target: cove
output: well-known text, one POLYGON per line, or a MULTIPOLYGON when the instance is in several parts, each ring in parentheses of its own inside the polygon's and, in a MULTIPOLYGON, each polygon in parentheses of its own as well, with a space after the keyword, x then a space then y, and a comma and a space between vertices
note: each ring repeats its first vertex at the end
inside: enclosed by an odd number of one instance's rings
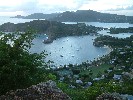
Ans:
POLYGON ((93 46, 93 42, 96 37, 97 36, 84 35, 86 36, 75 36, 63 37, 53 41, 54 42, 49 44, 45 44, 44 45, 43 40, 45 37, 44 35, 40 35, 40 36, 34 39, 33 42, 34 44, 30 50, 33 53, 40 53, 42 51, 46 50, 48 54, 47 59, 46 57, 47 62, 49 60, 54 61, 54 65, 58 66, 62 65, 75 64, 80 64, 87 61, 93 60, 109 53, 110 51, 111 50, 107 47, 105 48, 103 47, 101 48, 93 46))

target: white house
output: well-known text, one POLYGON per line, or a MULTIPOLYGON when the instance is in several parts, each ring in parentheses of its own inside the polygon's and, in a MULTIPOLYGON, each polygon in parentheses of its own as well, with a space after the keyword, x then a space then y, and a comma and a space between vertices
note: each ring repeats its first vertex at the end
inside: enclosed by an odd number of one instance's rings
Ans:
POLYGON ((77 85, 78 84, 82 84, 83 83, 82 80, 78 79, 79 80, 76 80, 77 85))
POLYGON ((113 79, 116 80, 120 80, 121 79, 121 75, 117 75, 115 73, 113 79))

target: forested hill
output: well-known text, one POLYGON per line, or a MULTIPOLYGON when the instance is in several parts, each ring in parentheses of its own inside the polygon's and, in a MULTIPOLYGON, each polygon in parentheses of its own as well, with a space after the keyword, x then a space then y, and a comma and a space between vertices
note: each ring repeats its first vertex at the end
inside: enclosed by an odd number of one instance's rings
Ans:
POLYGON ((102 22, 117 23, 133 23, 133 16, 117 15, 117 14, 101 13, 96 11, 90 10, 78 10, 75 12, 68 11, 61 13, 55 13, 49 14, 37 13, 29 15, 24 17, 25 16, 17 16, 14 18, 18 18, 33 19, 44 19, 56 21, 67 22, 102 22))
POLYGON ((17 16, 11 18, 17 18, 30 19, 48 19, 53 18, 60 14, 61 13, 55 13, 47 14, 40 13, 36 13, 26 16, 17 15, 17 16))
POLYGON ((133 17, 129 16, 121 15, 114 14, 102 13, 96 11, 88 10, 79 10, 75 12, 69 12, 69 11, 62 13, 55 17, 50 20, 65 22, 102 22, 117 23, 123 23, 127 22, 129 23, 133 22, 133 17))
POLYGON ((87 35, 91 33, 96 34, 97 32, 98 31, 102 29, 103 28, 99 28, 94 26, 87 26, 87 25, 83 23, 71 24, 67 24, 55 21, 41 20, 34 20, 34 21, 23 23, 13 24, 15 23, 9 23, 9 22, 2 25, 0 25, 0 31, 5 32, 12 32, 19 31, 24 32, 29 28, 31 28, 35 30, 39 33, 46 33, 50 38, 54 39, 60 37, 78 35, 87 35))

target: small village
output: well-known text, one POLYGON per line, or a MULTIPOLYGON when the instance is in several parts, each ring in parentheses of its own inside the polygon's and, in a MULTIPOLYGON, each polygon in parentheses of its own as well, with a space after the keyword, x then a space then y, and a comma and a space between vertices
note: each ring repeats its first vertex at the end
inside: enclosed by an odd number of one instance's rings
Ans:
POLYGON ((77 65, 73 65, 71 64, 63 66, 64 67, 60 66, 59 68, 55 69, 54 70, 58 77, 59 78, 57 78, 59 82, 63 82, 67 84, 68 84, 68 88, 73 89, 88 89, 94 86, 95 88, 96 86, 96 84, 102 84, 100 83, 107 84, 108 84, 107 87, 103 87, 103 91, 107 91, 106 89, 110 83, 114 89, 114 90, 111 91, 118 93, 123 94, 133 95, 132 93, 133 87, 132 89, 133 77, 133 63, 132 59, 133 51, 132 47, 133 45, 133 40, 132 35, 130 38, 120 39, 108 36, 101 36, 97 38, 96 38, 94 42, 95 45, 96 43, 98 47, 102 46, 108 46, 111 48, 111 52, 107 55, 103 55, 103 56, 96 59, 93 60, 95 61, 89 61, 81 63, 83 64, 77 65), (121 43, 121 46, 119 43, 122 39, 123 43, 121 43), (100 40, 100 46, 98 44, 100 40), (114 40, 111 42, 109 41, 114 40))

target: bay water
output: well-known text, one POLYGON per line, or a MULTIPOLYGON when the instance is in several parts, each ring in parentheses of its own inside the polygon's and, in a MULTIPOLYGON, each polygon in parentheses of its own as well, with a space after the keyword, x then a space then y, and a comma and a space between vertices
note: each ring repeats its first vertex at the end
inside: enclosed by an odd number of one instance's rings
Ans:
MULTIPOLYGON (((84 36, 74 36, 64 37, 54 40, 53 43, 48 44, 44 44, 43 41, 46 36, 43 34, 39 34, 38 37, 33 40, 34 45, 32 47, 30 50, 32 53, 39 53, 45 50, 47 51, 48 55, 46 59, 47 61, 50 60, 54 62, 54 65, 58 66, 68 64, 80 64, 83 62, 89 61, 91 60, 95 60, 95 59, 107 54, 111 51, 110 50, 108 47, 104 48, 106 47, 101 48, 93 46, 93 42, 96 37, 97 36, 92 36, 88 35, 84 36)), ((91 22, 84 22, 88 25, 92 25, 92 26, 108 28, 115 27, 119 28, 120 27, 122 28, 133 27, 133 24, 125 23, 109 23, 91 22)), ((30 22, 31 21, 35 19, 22 19, 14 18, 4 17, 0 17, 0 25, 2 25, 4 23, 9 22, 17 24, 18 23, 30 22)), ((130 33, 122 33, 122 34, 111 35, 113 36, 117 37, 122 38, 128 37, 133 34, 130 33)), ((107 33, 107 31, 105 30, 97 32, 104 35, 110 35, 112 34, 107 33)), ((75 24, 78 22, 65 22, 65 24, 75 24)))

